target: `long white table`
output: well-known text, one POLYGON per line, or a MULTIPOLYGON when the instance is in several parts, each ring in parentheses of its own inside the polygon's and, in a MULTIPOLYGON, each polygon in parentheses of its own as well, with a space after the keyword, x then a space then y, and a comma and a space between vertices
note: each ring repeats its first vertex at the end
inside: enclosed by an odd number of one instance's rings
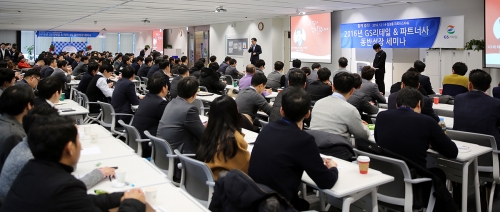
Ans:
POLYGON ((96 124, 89 124, 85 125, 78 125, 78 130, 80 138, 80 140, 84 140, 91 139, 89 135, 85 135, 85 131, 84 130, 85 126, 90 126, 91 128, 91 133, 97 133, 99 139, 104 138, 111 138, 113 137, 111 133, 106 129, 100 125, 96 124))
POLYGON ((116 158, 127 156, 134 155, 136 154, 132 148, 131 148, 121 140, 111 137, 107 138, 98 138, 97 143, 92 143, 90 139, 81 139, 82 146, 82 150, 79 162, 97 161, 105 159, 116 158))
POLYGON ((208 96, 202 96, 198 95, 197 94, 196 99, 202 100, 200 101, 212 102, 218 97, 222 96, 221 95, 215 94, 208 96))
POLYGON ((83 124, 84 116, 88 114, 89 112, 88 108, 83 107, 76 102, 70 99, 65 99, 65 100, 55 104, 55 108, 59 110, 59 114, 62 116, 69 116, 74 117, 77 122, 77 124, 83 124), (64 112, 65 109, 70 109, 74 111, 68 111, 64 112))

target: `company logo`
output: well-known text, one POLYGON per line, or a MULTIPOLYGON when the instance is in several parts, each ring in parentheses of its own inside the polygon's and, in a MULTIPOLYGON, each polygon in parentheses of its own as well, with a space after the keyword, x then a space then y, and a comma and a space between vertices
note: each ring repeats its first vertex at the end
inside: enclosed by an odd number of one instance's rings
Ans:
POLYGON ((451 25, 450 24, 447 28, 447 33, 450 34, 450 35, 455 33, 455 26, 451 25))

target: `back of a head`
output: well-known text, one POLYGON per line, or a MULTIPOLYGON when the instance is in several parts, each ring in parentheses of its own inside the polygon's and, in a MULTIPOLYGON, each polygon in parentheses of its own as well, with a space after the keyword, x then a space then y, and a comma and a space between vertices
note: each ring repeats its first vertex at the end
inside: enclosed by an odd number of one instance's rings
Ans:
POLYGON ((296 86, 303 87, 307 80, 306 74, 302 70, 298 69, 292 69, 288 74, 289 82, 289 86, 294 87, 292 86, 296 86))
POLYGON ((306 75, 310 75, 311 73, 311 69, 308 67, 302 67, 301 69, 306 75))
POLYGON ((155 58, 155 64, 159 64, 164 60, 163 57, 159 56, 155 58))
POLYGON ((207 124, 207 131, 217 131, 218 134, 222 131, 229 131, 232 133, 237 130, 241 130, 240 121, 240 117, 238 110, 237 105, 235 101, 232 97, 225 95, 218 97, 210 104, 210 110, 209 119, 211 122, 207 124))
POLYGON ((204 66, 204 63, 202 61, 199 61, 195 62, 194 66, 197 70, 201 70, 204 66))
POLYGON ((187 74, 185 73, 189 71, 189 68, 185 65, 180 65, 178 68, 178 74, 182 75, 187 74))
POLYGON ((231 57, 227 56, 226 56, 224 60, 224 62, 227 62, 232 59, 231 57))
POLYGON ((321 81, 325 81, 329 80, 330 76, 331 76, 331 72, 328 68, 324 67, 325 68, 320 68, 317 73, 318 75, 319 80, 321 81))
POLYGON ((15 77, 15 71, 12 70, 7 68, 1 68, 0 71, 0 86, 3 86, 5 82, 9 83, 13 82, 12 81, 15 77))
POLYGON ((140 56, 137 57, 133 59, 137 62, 140 61, 144 61, 144 57, 140 56))
POLYGON ((177 64, 181 62, 181 59, 179 58, 175 58, 175 64, 177 64))
POLYGON ((217 57, 215 55, 212 55, 212 57, 211 55, 209 59, 211 63, 216 61, 217 57))
POLYGON ((99 64, 95 62, 91 62, 93 63, 89 63, 88 66, 87 73, 92 74, 93 71, 97 71, 99 67, 99 64))
POLYGON ((274 64, 274 70, 275 70, 279 71, 283 69, 284 65, 284 63, 280 61, 276 61, 274 64))
POLYGON ((418 60, 414 62, 414 67, 416 70, 417 71, 420 73, 424 71, 426 67, 426 64, 423 62, 419 60, 418 60))
POLYGON ((352 77, 353 75, 354 81, 354 85, 353 85, 355 89, 361 88, 359 87, 362 85, 362 81, 360 75, 356 73, 351 73, 352 77))
POLYGON ((148 80, 147 88, 151 94, 159 94, 162 90, 163 87, 167 86, 167 78, 162 74, 158 72, 155 72, 148 80))
POLYGON ((35 107, 29 111, 28 112, 23 118, 23 127, 25 132, 29 132, 29 130, 32 124, 36 119, 40 117, 51 116, 59 116, 57 109, 54 108, 47 105, 41 105, 36 107, 35 107))
POLYGON ((461 62, 456 62, 453 66, 452 68, 455 74, 461 75, 463 76, 467 73, 468 69, 467 65, 465 63, 461 62))
POLYGON ((40 79, 41 75, 38 71, 37 71, 33 69, 29 69, 29 70, 25 72, 24 77, 25 78, 32 77, 30 76, 39 77, 40 79))
POLYGON ((199 86, 198 78, 191 76, 189 77, 185 77, 183 78, 179 81, 177 89, 178 89, 178 96, 182 98, 187 99, 192 97, 198 92, 199 86))
POLYGON ((292 62, 292 66, 295 68, 300 68, 301 66, 301 60, 297 59, 294 59, 292 62))
POLYGON ((267 79, 265 75, 261 73, 257 73, 253 75, 251 81, 251 85, 255 87, 260 85, 262 84, 266 85, 267 81, 267 79))
POLYGON ((154 60, 150 57, 146 57, 144 61, 146 64, 151 62, 154 60))
POLYGON ((209 69, 213 70, 215 72, 216 70, 217 72, 219 68, 219 64, 216 62, 211 62, 209 65, 209 69))
POLYGON ((403 88, 397 92, 396 103, 397 107, 405 107, 416 108, 417 105, 423 101, 423 95, 415 88, 410 87, 407 87, 403 88))
POLYGON ((403 74, 401 81, 405 86, 408 86, 413 88, 418 89, 419 83, 419 75, 420 75, 418 71, 415 70, 417 69, 411 68, 408 71, 403 74))
POLYGON ((4 90, 4 91, 0 97, 0 113, 7 114, 12 116, 16 116, 22 113, 26 108, 29 105, 33 106, 35 97, 33 91, 30 87, 26 86, 12 86, 4 90))
POLYGON ((160 57, 163 59, 163 57, 161 57, 161 55, 161 53, 157 51, 153 52, 152 56, 154 57, 152 58, 155 58, 155 61, 157 57, 160 57))
POLYGON ((187 61, 188 57, 187 59, 187 56, 182 56, 181 58, 181 62, 183 62, 183 63, 187 61))
POLYGON ((135 74, 135 69, 131 66, 125 66, 121 71, 122 77, 128 79, 134 76, 135 74))
POLYGON ((486 72, 480 69, 475 69, 471 71, 469 75, 469 82, 471 82, 474 88, 480 91, 485 92, 489 89, 492 79, 490 75, 486 72))
POLYGON ((347 67, 348 63, 348 62, 347 58, 343 57, 340 57, 338 61, 339 66, 343 68, 347 67))
POLYGON ((335 92, 343 94, 346 94, 350 92, 354 87, 354 77, 350 74, 352 73, 344 72, 340 72, 335 75, 333 85, 335 89, 335 92))
POLYGON ((102 73, 104 73, 104 71, 109 72, 113 72, 113 66, 105 64, 104 64, 99 68, 99 72, 102 73))
POLYGON ((257 68, 264 67, 265 67, 265 61, 261 59, 259 59, 255 64, 255 65, 257 68))
POLYGON ((311 67, 312 70, 316 69, 320 69, 321 67, 322 66, 318 63, 313 63, 311 67))
POLYGON ((31 151, 35 159, 53 162, 59 162, 63 155, 64 150, 68 142, 73 142, 76 147, 77 145, 77 139, 78 133, 76 125, 75 127, 75 122, 72 118, 65 116, 51 116, 49 117, 41 117, 35 120, 31 126, 28 135, 28 143, 31 151))
POLYGON ((7 68, 7 61, 5 60, 0 60, 0 69, 7 68))
POLYGON ((298 122, 304 119, 310 110, 311 106, 311 99, 309 95, 305 90, 298 87, 291 87, 285 91, 282 97, 282 109, 284 113, 284 117, 289 120, 294 122, 298 122))
POLYGON ((81 61, 85 61, 89 59, 89 57, 87 56, 82 56, 81 59, 81 61))
POLYGON ((375 73, 375 69, 370 66, 364 66, 362 69, 361 73, 361 77, 366 80, 372 80, 375 73))
POLYGON ((237 60, 235 59, 230 59, 229 61, 229 65, 233 65, 237 63, 237 60))
POLYGON ((129 61, 130 59, 131 58, 127 55, 126 55, 122 57, 122 60, 124 63, 129 61))
POLYGON ((60 92, 63 86, 62 82, 61 81, 58 77, 54 76, 50 76, 39 81, 37 88, 38 88, 38 93, 39 97, 41 97, 45 99, 50 99, 53 95, 54 93, 59 92, 60 92))
POLYGON ((246 73, 249 74, 253 75, 255 73, 256 69, 254 65, 250 64, 249 63, 246 67, 246 73))
POLYGON ((167 60, 162 60, 159 64, 159 69, 163 70, 167 68, 168 67, 170 67, 170 62, 167 60))
POLYGON ((45 65, 46 65, 50 66, 54 60, 57 60, 54 58, 50 57, 46 57, 45 60, 45 65))

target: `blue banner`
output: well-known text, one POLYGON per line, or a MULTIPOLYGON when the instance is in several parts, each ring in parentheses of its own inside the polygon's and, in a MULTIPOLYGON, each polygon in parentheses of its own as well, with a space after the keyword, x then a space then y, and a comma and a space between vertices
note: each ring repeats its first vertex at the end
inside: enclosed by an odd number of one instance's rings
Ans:
POLYGON ((91 38, 96 37, 99 35, 99 32, 76 32, 58 31, 37 31, 36 34, 39 37, 87 37, 91 38))
MULTIPOLYGON (((341 24, 341 48, 372 48, 373 44, 379 43, 382 47, 389 48, 431 48, 435 42, 440 30, 441 17, 435 17, 433 18, 410 19, 373 22, 357 23, 341 24)), ((452 35, 455 31, 454 26, 450 25, 447 30, 448 30, 447 34, 452 35)))

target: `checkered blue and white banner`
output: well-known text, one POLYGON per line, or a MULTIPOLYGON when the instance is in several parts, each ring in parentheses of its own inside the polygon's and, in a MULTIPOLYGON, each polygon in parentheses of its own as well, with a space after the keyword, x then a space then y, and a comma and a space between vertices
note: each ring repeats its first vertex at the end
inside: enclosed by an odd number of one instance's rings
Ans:
POLYGON ((87 46, 87 42, 52 42, 52 43, 55 47, 55 51, 53 51, 57 54, 64 51, 66 52, 75 53, 81 50, 85 50, 86 46, 87 46))

